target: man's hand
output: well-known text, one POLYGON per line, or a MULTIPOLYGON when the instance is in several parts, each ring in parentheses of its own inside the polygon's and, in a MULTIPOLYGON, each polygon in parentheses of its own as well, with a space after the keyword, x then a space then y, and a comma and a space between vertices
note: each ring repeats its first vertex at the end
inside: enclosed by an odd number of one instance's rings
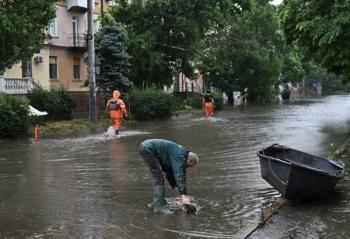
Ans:
POLYGON ((181 200, 182 204, 189 205, 190 203, 190 198, 186 195, 181 195, 181 200))
POLYGON ((184 206, 185 206, 185 211, 186 209, 187 214, 193 214, 197 211, 196 207, 190 204, 190 200, 188 196, 185 195, 181 195, 181 200, 184 206))

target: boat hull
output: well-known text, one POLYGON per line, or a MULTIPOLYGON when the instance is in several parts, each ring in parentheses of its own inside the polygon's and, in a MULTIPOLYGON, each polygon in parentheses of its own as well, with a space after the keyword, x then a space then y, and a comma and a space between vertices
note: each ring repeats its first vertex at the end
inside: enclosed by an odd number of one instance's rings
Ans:
POLYGON ((344 175, 344 171, 339 168, 339 172, 333 173, 335 172, 330 173, 325 170, 310 167, 307 165, 301 165, 300 163, 272 157, 264 155, 261 150, 258 154, 259 158, 262 178, 275 188, 276 190, 280 192, 282 197, 289 199, 304 198, 319 197, 324 196, 330 193, 338 182, 344 175))

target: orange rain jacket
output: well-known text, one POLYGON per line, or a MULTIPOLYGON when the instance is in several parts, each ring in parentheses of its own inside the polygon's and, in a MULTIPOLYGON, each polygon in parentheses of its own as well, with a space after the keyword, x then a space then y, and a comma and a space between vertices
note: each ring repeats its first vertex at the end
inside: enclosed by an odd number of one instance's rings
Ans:
MULTIPOLYGON (((113 93, 113 99, 117 100, 117 104, 121 107, 120 108, 119 110, 109 110, 109 114, 112 121, 113 126, 115 129, 119 129, 121 125, 121 121, 123 118, 123 117, 127 115, 127 112, 124 101, 122 99, 118 99, 121 95, 119 91, 118 90, 114 90, 113 93)), ((107 110, 109 105, 112 99, 109 99, 107 103, 107 110)))

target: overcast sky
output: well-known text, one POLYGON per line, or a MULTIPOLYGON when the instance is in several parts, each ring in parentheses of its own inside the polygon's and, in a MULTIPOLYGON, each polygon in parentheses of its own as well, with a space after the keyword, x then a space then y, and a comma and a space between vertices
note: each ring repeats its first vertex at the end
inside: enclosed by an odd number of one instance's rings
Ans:
POLYGON ((283 1, 281 0, 273 0, 272 3, 272 4, 276 5, 281 3, 283 1))

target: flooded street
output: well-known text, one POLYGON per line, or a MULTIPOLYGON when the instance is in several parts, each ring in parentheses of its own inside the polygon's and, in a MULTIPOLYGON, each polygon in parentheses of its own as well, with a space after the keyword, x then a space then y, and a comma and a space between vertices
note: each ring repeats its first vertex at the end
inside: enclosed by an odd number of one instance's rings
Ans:
MULTIPOLYGON (((333 96, 311 100, 299 100, 277 104, 236 106, 230 110, 218 112, 212 120, 204 120, 201 114, 182 115, 166 121, 148 122, 125 122, 121 139, 110 137, 104 133, 66 138, 42 138, 38 144, 31 140, 13 141, 0 141, 0 238, 184 238, 228 238, 245 225, 258 217, 262 206, 271 202, 280 195, 260 177, 260 167, 256 152, 260 149, 273 143, 279 143, 311 153, 327 157, 329 143, 341 144, 349 137, 350 115, 350 96, 333 96), (176 194, 169 189, 167 184, 166 198, 174 208, 178 209, 174 216, 155 216, 149 205, 152 201, 152 179, 149 171, 138 153, 138 144, 146 138, 162 138, 172 140, 183 145, 192 151, 198 153, 200 160, 197 166, 187 171, 188 192, 199 209, 197 215, 189 216, 183 211, 176 194)), ((349 216, 350 202, 347 192, 346 179, 340 183, 338 195, 334 200, 343 206, 334 206, 332 201, 323 202, 317 218, 309 218, 316 226, 321 216, 323 224, 333 224, 344 223, 349 216)), ((303 220, 305 210, 317 211, 318 205, 294 211, 292 207, 285 207, 291 217, 298 216, 303 220)), ((294 233, 298 232, 298 225, 294 226, 294 233)), ((343 231, 349 237, 350 231, 343 231)))

